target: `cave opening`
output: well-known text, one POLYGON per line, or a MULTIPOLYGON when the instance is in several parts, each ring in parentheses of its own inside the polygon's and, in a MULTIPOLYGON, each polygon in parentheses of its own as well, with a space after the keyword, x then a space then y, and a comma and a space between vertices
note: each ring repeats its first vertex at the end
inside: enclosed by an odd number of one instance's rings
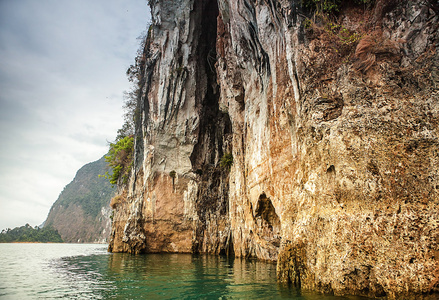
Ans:
POLYGON ((335 169, 334 165, 329 165, 331 166, 327 169, 326 173, 329 174, 334 174, 334 176, 336 172, 335 169))
POLYGON ((265 221, 268 225, 268 228, 273 231, 278 231, 280 227, 280 221, 279 217, 276 212, 271 200, 267 197, 265 193, 262 193, 259 197, 255 213, 255 217, 256 219, 260 218, 265 221))

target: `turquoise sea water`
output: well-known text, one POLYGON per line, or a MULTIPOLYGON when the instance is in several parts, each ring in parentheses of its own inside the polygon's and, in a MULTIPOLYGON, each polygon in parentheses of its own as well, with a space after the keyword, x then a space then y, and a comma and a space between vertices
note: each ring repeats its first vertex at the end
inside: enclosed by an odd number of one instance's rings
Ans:
POLYGON ((178 254, 151 254, 145 255, 113 254, 107 253, 107 245, 65 244, 0 244, 0 299, 301 299, 312 300, 316 299, 335 300, 352 298, 328 296, 301 292, 293 288, 283 286, 276 284, 276 265, 268 263, 202 255, 178 254))

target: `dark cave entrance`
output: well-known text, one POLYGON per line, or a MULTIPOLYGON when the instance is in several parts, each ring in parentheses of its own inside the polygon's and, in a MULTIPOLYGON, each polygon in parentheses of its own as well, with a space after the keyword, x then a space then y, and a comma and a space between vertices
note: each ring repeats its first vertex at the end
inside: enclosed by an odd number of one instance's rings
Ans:
POLYGON ((255 212, 255 218, 259 226, 263 227, 266 231, 271 232, 276 235, 279 233, 281 225, 280 219, 276 212, 271 200, 267 197, 265 193, 262 193, 258 199, 257 206, 255 212))
POLYGON ((279 216, 277 214, 270 198, 268 198, 264 192, 259 197, 254 215, 256 233, 259 237, 263 239, 276 248, 280 248, 281 236, 281 224, 279 216))

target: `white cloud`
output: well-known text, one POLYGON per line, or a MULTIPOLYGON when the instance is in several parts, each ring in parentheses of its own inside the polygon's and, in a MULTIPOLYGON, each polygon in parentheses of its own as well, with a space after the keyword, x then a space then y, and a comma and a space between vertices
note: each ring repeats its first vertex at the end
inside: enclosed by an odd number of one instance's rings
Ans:
POLYGON ((100 158, 108 149, 107 142, 115 138, 117 129, 122 125, 122 93, 130 87, 124 73, 134 59, 139 42, 137 38, 146 27, 149 19, 149 10, 145 0, 39 0, 21 0, 17 1, 0 1, 0 196, 0 228, 20 226, 29 223, 34 226, 43 222, 51 206, 65 185, 69 183, 82 165, 100 158))

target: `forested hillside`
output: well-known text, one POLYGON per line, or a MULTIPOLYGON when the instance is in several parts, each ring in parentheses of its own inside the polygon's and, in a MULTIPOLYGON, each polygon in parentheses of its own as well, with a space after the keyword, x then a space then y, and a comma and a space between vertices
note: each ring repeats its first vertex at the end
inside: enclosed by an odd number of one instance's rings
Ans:
POLYGON ((62 243, 63 241, 60 235, 56 229, 49 227, 40 228, 37 226, 34 228, 28 224, 24 225, 26 226, 17 227, 13 229, 8 228, 3 230, 0 234, 0 243, 19 242, 47 242, 62 243))
POLYGON ((114 192, 112 187, 108 180, 98 176, 105 173, 107 169, 107 164, 104 157, 97 161, 84 165, 77 173, 73 181, 66 185, 59 197, 50 210, 45 226, 51 226, 59 231, 64 241, 69 242, 105 242, 109 233, 110 223, 110 212, 109 204, 114 192))

